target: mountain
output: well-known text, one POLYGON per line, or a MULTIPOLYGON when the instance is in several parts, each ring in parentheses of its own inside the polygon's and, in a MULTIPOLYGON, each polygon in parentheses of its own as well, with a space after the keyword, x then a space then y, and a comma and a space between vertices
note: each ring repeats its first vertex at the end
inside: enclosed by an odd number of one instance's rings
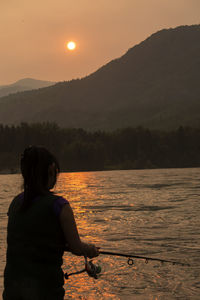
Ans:
POLYGON ((50 86, 55 84, 55 82, 46 81, 38 80, 30 78, 24 78, 26 79, 22 79, 12 84, 8 85, 0 86, 0 97, 7 96, 7 95, 15 93, 24 91, 29 90, 37 89, 50 86))
POLYGON ((153 34, 144 41, 130 49, 121 57, 112 61, 87 77, 67 82, 61 82, 47 88, 15 94, 0 99, 0 123, 12 124, 22 122, 34 122, 53 121, 64 127, 81 127, 87 129, 112 129, 130 126, 142 126, 161 129, 172 129, 182 125, 200 127, 200 24, 190 26, 183 26, 172 29, 165 29, 153 34))

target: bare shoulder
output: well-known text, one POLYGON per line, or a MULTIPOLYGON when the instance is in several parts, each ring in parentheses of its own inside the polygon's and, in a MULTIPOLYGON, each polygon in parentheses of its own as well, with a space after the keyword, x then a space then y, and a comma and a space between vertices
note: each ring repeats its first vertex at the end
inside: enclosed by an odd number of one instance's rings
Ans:
POLYGON ((64 205, 63 206, 61 210, 60 216, 61 220, 64 216, 65 217, 73 215, 73 211, 69 203, 67 203, 64 205))
POLYGON ((67 226, 70 227, 74 225, 75 223, 74 214, 72 209, 69 203, 66 203, 62 208, 60 213, 60 217, 59 215, 61 225, 67 226))

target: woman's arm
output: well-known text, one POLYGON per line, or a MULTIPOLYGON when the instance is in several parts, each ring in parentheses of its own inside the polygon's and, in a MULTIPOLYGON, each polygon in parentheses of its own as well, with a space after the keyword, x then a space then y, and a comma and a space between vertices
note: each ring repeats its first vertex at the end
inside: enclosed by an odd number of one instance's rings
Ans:
POLYGON ((77 228, 76 223, 72 209, 69 204, 65 204, 62 208, 60 215, 60 221, 62 229, 63 230, 66 241, 69 247, 69 251, 76 255, 80 256, 81 255, 85 255, 89 257, 90 258, 92 258, 99 255, 99 253, 98 248, 91 244, 87 244, 81 241, 79 235, 77 228))

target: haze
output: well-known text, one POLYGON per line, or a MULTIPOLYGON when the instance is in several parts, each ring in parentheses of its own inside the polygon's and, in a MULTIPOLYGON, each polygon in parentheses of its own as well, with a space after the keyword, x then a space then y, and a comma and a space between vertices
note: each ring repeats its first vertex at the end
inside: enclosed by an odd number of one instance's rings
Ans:
POLYGON ((0 85, 11 83, 25 77, 54 81, 63 81, 86 76, 111 60, 119 57, 132 47, 160 29, 174 27, 181 25, 200 24, 200 0, 99 0, 95 1, 89 0, 45 0, 41 1, 37 0, 0 0, 0 34, 1 38, 0 57, 0 85), (75 51, 70 52, 66 50, 66 43, 71 40, 77 42, 77 47, 75 51))

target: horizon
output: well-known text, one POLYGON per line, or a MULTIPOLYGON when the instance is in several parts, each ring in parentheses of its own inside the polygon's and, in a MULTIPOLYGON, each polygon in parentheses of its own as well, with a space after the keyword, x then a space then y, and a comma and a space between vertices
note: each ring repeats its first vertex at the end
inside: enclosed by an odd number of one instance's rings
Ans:
POLYGON ((131 48, 143 41, 151 35, 160 30, 178 27, 182 25, 194 25, 199 24, 199 20, 200 2, 195 0, 190 1, 173 0, 160 2, 159 0, 149 0, 147 6, 145 0, 125 1, 120 0, 117 4, 112 0, 108 3, 104 0, 92 3, 88 0, 84 1, 84 5, 77 0, 69 0, 67 3, 63 0, 60 1, 59 5, 51 1, 43 1, 42 4, 38 1, 26 3, 22 0, 20 0, 17 4, 9 2, 0 3, 0 13, 2 24, 1 28, 2 44, 0 51, 1 63, 0 82, 0 86, 12 84, 19 80, 26 78, 32 78, 38 80, 59 82, 82 78, 91 74, 112 60, 122 56, 131 48), (70 40, 74 40, 77 46, 74 51, 68 51, 64 45, 70 40))

